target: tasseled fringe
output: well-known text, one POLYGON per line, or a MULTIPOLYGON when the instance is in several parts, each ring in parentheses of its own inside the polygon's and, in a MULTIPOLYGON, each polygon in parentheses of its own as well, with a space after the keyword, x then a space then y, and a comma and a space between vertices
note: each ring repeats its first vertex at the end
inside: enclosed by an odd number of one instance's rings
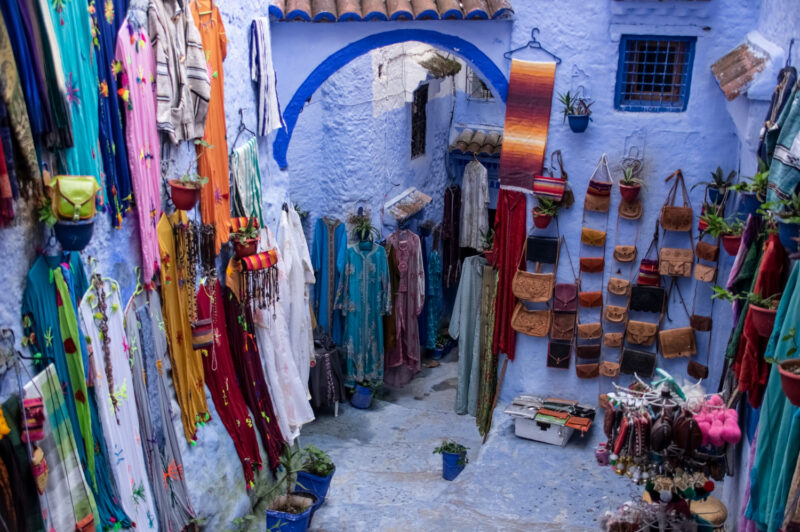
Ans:
POLYGON ((254 271, 243 271, 243 282, 241 286, 240 301, 254 303, 260 308, 265 308, 268 306, 274 309, 275 303, 279 300, 278 287, 278 275, 276 266, 273 266, 268 268, 254 271))

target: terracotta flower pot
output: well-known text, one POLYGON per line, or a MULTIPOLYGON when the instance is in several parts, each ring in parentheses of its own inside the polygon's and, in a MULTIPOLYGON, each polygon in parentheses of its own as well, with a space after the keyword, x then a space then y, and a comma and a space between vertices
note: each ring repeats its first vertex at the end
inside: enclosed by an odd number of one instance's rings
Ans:
POLYGON ((542 214, 535 210, 533 212, 533 219, 535 227, 540 229, 544 229, 548 227, 552 219, 552 215, 542 214))
POLYGON ((769 309, 750 304, 748 308, 748 312, 751 322, 759 335, 760 337, 768 338, 772 333, 777 310, 778 309, 769 309))
POLYGON ((725 250, 729 255, 734 256, 738 253, 741 241, 741 235, 723 235, 721 238, 723 246, 725 250))
POLYGON ((242 258, 247 257, 253 255, 257 252, 258 244, 258 238, 251 238, 253 239, 248 239, 243 243, 238 240, 233 241, 234 245, 234 249, 235 253, 238 258, 242 258))
POLYGON ((169 184, 171 188, 171 193, 172 201, 176 208, 180 210, 190 210, 195 207, 200 198, 200 194, 201 188, 192 187, 183 185, 179 180, 170 180, 169 184))
POLYGON ((779 370, 781 377, 782 388, 790 403, 796 406, 800 406, 800 372, 800 359, 795 358, 783 361, 779 363, 779 370))
POLYGON ((628 202, 633 202, 638 198, 641 188, 641 184, 628 185, 620 184, 619 186, 621 195, 624 200, 628 202))

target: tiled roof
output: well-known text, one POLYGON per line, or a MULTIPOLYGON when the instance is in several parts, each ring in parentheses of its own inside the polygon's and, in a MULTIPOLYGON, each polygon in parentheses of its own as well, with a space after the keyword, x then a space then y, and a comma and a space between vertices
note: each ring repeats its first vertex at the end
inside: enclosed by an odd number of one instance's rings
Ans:
POLYGON ((510 0, 271 0, 269 11, 272 19, 290 21, 311 21, 315 22, 372 21, 463 19, 482 20, 505 18, 512 16, 513 12, 510 0))
POLYGON ((767 60, 766 54, 756 50, 746 42, 741 44, 715 62, 711 67, 713 73, 721 89, 729 101, 734 99, 746 90, 748 86, 755 76, 765 68, 767 60))
POLYGON ((463 154, 474 154, 482 156, 500 157, 503 134, 496 131, 491 131, 467 128, 462 130, 450 148, 451 152, 463 154))

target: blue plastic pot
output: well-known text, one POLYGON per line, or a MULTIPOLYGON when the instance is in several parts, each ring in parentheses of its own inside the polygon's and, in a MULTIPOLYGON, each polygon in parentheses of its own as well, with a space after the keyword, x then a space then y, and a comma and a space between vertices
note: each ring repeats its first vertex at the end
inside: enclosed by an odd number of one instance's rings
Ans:
POLYGON ((568 121, 570 129, 574 132, 579 133, 584 132, 587 128, 589 124, 590 117, 587 115, 568 115, 568 121))
POLYGON ((778 232, 779 238, 787 253, 794 253, 798 251, 798 242, 792 239, 800 237, 800 224, 792 223, 784 223, 779 221, 778 226, 778 232))
POLYGON ((56 237, 65 251, 81 251, 87 246, 93 234, 94 219, 89 220, 75 221, 59 221, 55 224, 54 229, 56 237))
POLYGON ((372 391, 370 388, 357 384, 356 383, 354 393, 350 401, 352 406, 361 409, 366 409, 370 407, 372 400, 372 391))
POLYGON ((301 514, 294 514, 272 510, 266 510, 266 530, 272 532, 305 532, 308 528, 312 511, 316 499, 313 494, 305 493, 293 493, 293 495, 297 495, 314 499, 311 505, 301 514))
POLYGON ((312 514, 323 504, 330 486, 333 474, 326 477, 321 477, 305 471, 301 471, 297 473, 297 484, 294 491, 309 493, 313 494, 317 499, 312 510, 312 514))
POLYGON ((439 360, 443 358, 445 354, 445 349, 446 348, 442 347, 441 348, 437 348, 433 350, 431 354, 431 358, 435 360, 439 360))
POLYGON ((708 187, 707 189, 708 195, 708 199, 709 203, 713 205, 717 205, 721 203, 722 197, 722 193, 718 188, 714 187, 708 187))
POLYGON ((442 454, 443 466, 442 475, 445 480, 451 481, 457 477, 464 468, 466 464, 466 453, 455 453, 443 452, 442 454))
POLYGON ((746 219, 750 215, 756 215, 758 210, 762 203, 762 202, 755 193, 740 193, 737 213, 742 219, 746 219))

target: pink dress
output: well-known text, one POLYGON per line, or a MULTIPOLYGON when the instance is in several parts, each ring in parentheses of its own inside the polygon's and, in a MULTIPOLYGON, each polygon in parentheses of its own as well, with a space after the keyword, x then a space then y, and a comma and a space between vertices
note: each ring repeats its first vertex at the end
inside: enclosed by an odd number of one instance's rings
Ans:
POLYGON ((392 233, 387 239, 387 243, 394 248, 398 263, 399 277, 398 292, 393 295, 396 324, 396 345, 385 354, 385 370, 384 381, 391 386, 402 386, 409 382, 420 369, 420 344, 418 322, 418 317, 423 308, 425 295, 425 278, 420 240, 418 236, 409 230, 402 230, 392 233))
POLYGON ((143 283, 149 285, 159 265, 159 256, 157 224, 161 216, 160 183, 160 146, 156 125, 155 62, 150 40, 145 28, 134 30, 127 19, 121 27, 117 35, 114 72, 121 74, 119 94, 122 99, 126 115, 126 129, 125 133, 129 164, 139 227, 143 272, 143 283))

